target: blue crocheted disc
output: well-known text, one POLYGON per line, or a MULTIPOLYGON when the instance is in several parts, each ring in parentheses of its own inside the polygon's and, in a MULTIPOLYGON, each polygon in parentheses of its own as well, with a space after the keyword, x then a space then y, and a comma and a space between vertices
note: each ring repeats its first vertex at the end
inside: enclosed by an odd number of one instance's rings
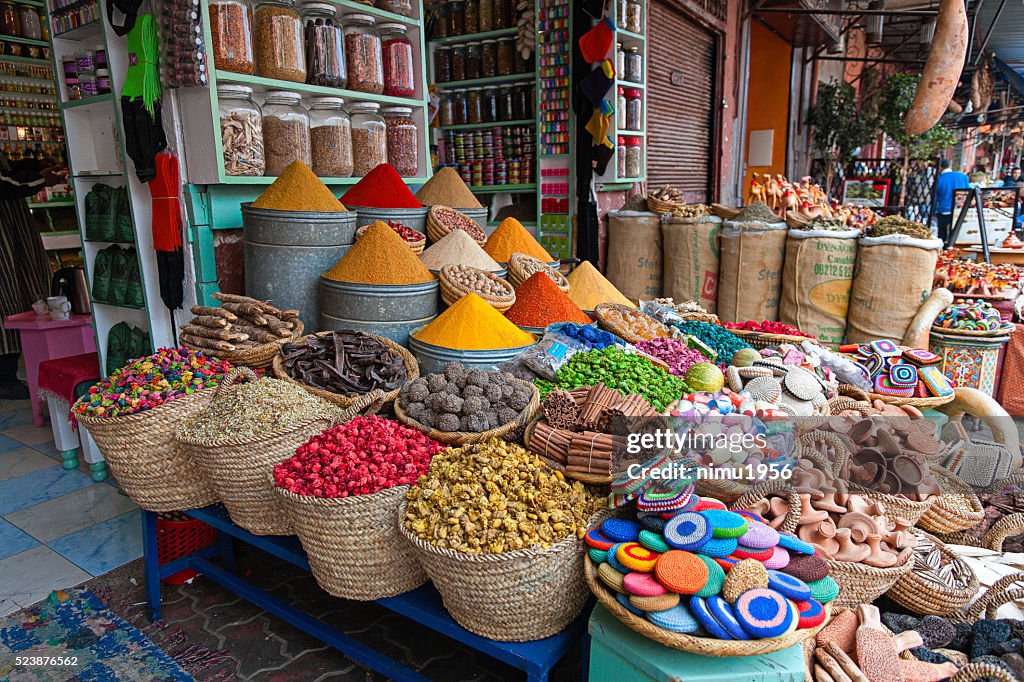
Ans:
POLYGON ((752 639, 741 626, 734 614, 732 608, 729 603, 719 596, 707 597, 706 603, 709 610, 716 620, 729 634, 733 639, 742 640, 752 639))
POLYGON ((668 610, 656 612, 650 612, 646 614, 646 618, 654 624, 662 628, 673 632, 686 634, 695 632, 699 628, 699 624, 684 604, 681 603, 676 606, 668 610))
POLYGON ((689 605, 691 613, 700 624, 712 637, 723 640, 729 640, 733 639, 728 632, 715 618, 711 613, 705 599, 694 595, 690 600, 689 605))
POLYGON ((747 531, 738 538, 738 544, 744 547, 754 549, 767 549, 773 547, 779 543, 780 535, 777 530, 763 523, 749 519, 747 531))
POLYGON ((735 538, 741 536, 747 531, 748 527, 747 519, 740 515, 734 512, 714 509, 699 512, 707 518, 709 523, 713 528, 714 537, 719 538, 735 538))
POLYGON ((597 564, 604 563, 607 561, 607 551, 594 548, 589 548, 588 554, 590 558, 593 562, 597 564))
POLYGON ((601 534, 608 538, 617 542, 632 542, 637 540, 641 527, 638 522, 625 519, 612 518, 603 522, 601 526, 601 534))
POLYGON ((784 532, 780 534, 778 545, 790 551, 802 554, 814 554, 814 546, 802 540, 790 533, 784 532))
POLYGON ((646 615, 646 612, 632 605, 627 595, 626 595, 620 593, 616 595, 616 600, 625 608, 632 613, 638 616, 642 616, 646 615))
POLYGON ((695 551, 699 549, 712 538, 713 529, 705 517, 699 513, 691 512, 684 512, 672 518, 666 525, 663 532, 666 541, 671 547, 687 551, 695 551))
POLYGON ((799 622, 798 627, 803 628, 815 627, 823 622, 826 617, 824 607, 821 603, 811 598, 810 600, 798 602, 797 606, 799 622))
POLYGON ((660 534, 645 529, 640 532, 638 541, 642 546, 655 552, 662 553, 669 551, 669 547, 660 534))
POLYGON ((765 588, 756 588, 744 592, 734 603, 734 613, 741 626, 752 636, 758 638, 767 638, 776 637, 786 632, 793 624, 797 616, 796 611, 791 602, 779 593, 765 588))
POLYGON ((737 542, 736 538, 713 538, 700 547, 699 552, 700 553, 710 557, 726 557, 731 555, 737 548, 737 542))
POLYGON ((809 586, 803 581, 798 578, 777 570, 767 570, 768 576, 769 588, 774 590, 786 597, 795 601, 804 601, 811 598, 811 591, 809 586))
POLYGON ((631 573, 631 570, 620 563, 617 558, 617 553, 618 549, 623 543, 619 543, 614 545, 607 551, 606 562, 613 568, 623 574, 631 573))

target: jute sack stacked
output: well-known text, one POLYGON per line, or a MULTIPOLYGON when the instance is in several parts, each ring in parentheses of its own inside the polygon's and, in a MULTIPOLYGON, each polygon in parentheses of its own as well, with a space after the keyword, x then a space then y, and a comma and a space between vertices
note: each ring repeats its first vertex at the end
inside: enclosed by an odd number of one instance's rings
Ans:
POLYGON ((726 220, 721 231, 721 260, 719 272, 717 313, 724 322, 741 322, 749 320, 763 320, 778 321, 788 225, 784 222, 774 223, 764 223, 759 221, 739 222, 726 220))
POLYGON ((718 280, 720 264, 720 234, 723 220, 714 214, 698 217, 667 217, 662 221, 663 263, 663 275, 662 288, 663 296, 672 298, 676 301, 697 301, 709 313, 715 313, 717 308, 718 280))
POLYGON ((661 219, 655 213, 627 211, 613 211, 608 214, 608 236, 606 277, 625 297, 634 300, 648 300, 660 297, 662 289, 663 257, 661 219))
POLYGON ((790 229, 787 237, 782 292, 779 314, 779 320, 816 337, 821 343, 834 346, 844 342, 847 324, 847 315, 857 253, 857 242, 860 232, 855 229, 841 231, 790 229))
POLYGON ((919 240, 898 233, 881 237, 862 237, 860 241, 848 315, 847 343, 866 343, 879 339, 902 339, 922 303, 932 290, 935 266, 943 243, 940 239, 919 240))

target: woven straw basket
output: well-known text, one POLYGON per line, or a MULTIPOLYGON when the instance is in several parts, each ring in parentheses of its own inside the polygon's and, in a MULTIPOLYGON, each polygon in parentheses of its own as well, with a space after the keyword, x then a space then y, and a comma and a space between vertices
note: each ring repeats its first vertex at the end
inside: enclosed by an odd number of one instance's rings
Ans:
POLYGON ((649 318, 658 324, 664 331, 658 335, 666 337, 670 336, 669 328, 636 308, 622 304, 612 303, 602 303, 595 307, 594 314, 601 328, 618 336, 629 343, 637 343, 652 337, 640 336, 611 318, 610 313, 618 313, 625 318, 632 317, 639 319, 649 318))
MULTIPOLYGON (((403 240, 410 248, 414 254, 419 255, 424 251, 426 243, 426 235, 422 235, 421 238, 414 242, 409 242, 403 238, 403 240)), ((365 225, 358 228, 355 233, 355 239, 357 240, 364 235, 369 226, 370 225, 365 225)))
POLYGON ((950 615, 950 621, 972 624, 981 619, 995 619, 999 608, 1004 604, 1024 598, 1024 573, 1016 572, 1004 576, 995 581, 978 599, 958 613, 950 615))
POLYGON ((952 401, 956 395, 951 394, 948 396, 934 396, 926 398, 920 398, 912 397, 906 398, 882 395, 875 393, 869 393, 870 400, 880 400, 885 403, 899 407, 906 406, 911 406, 923 410, 942 405, 952 401))
MULTIPOLYGON (((573 534, 547 549, 531 548, 494 554, 470 555, 430 544, 411 533, 400 523, 400 531, 414 549, 421 565, 440 594, 446 609, 459 624, 475 634, 499 641, 532 641, 554 635, 562 630, 578 616, 587 601, 588 591, 582 578, 586 545, 573 534)), ((604 509, 589 520, 588 527, 592 527, 609 515, 604 509)), ((404 504, 398 518, 405 519, 404 504)))
POLYGON ((444 303, 450 306, 469 293, 475 293, 491 306, 500 312, 504 312, 511 308, 516 299, 515 290, 510 283, 490 272, 474 268, 476 272, 481 274, 491 281, 500 285, 506 290, 506 294, 498 296, 474 291, 470 287, 452 280, 452 269, 457 266, 450 264, 441 268, 439 275, 441 296, 444 303))
MULTIPOLYGON (((971 569, 969 587, 962 589, 954 589, 923 578, 913 569, 901 576, 887 593, 889 598, 915 613, 925 615, 948 615, 959 611, 971 601, 979 590, 978 578, 971 569)), ((947 561, 954 560, 958 556, 936 538, 922 531, 917 531, 922 535, 929 538, 947 561)))
POLYGON ((144 509, 155 512, 179 511, 203 507, 216 503, 219 497, 187 451, 177 443, 174 436, 181 422, 210 402, 216 390, 208 388, 142 412, 116 417, 98 418, 78 414, 77 421, 94 439, 117 481, 131 499, 144 509))
POLYGON ((942 493, 935 498, 931 506, 920 518, 917 524, 920 528, 935 533, 954 533, 974 527, 984 519, 984 509, 978 497, 971 488, 959 480, 950 472, 944 468, 933 463, 930 467, 932 473, 939 483, 942 493))
POLYGON ((418 563, 415 551, 403 538, 399 530, 404 513, 407 485, 393 487, 374 494, 343 498, 323 498, 300 495, 274 487, 279 503, 284 509, 307 555, 312 573, 320 587, 333 596, 360 601, 368 601, 395 596, 417 588, 427 582, 427 575, 418 563))
POLYGON ((438 215, 445 212, 451 212, 457 215, 456 219, 465 224, 465 230, 479 246, 483 247, 488 239, 474 220, 452 208, 436 205, 431 207, 427 215, 426 224, 427 235, 431 241, 436 243, 454 229, 446 225, 439 219, 438 215))
POLYGON ((1019 682, 1016 677, 1004 668, 985 662, 970 663, 959 670, 950 680, 950 682, 976 682, 979 680, 996 680, 999 682, 1019 682))
MULTIPOLYGON (((744 491, 729 507, 733 510, 749 510, 752 505, 762 499, 772 496, 785 497, 789 506, 785 519, 777 529, 781 532, 795 533, 800 518, 802 505, 798 492, 787 482, 779 480, 761 482, 753 486, 747 486, 744 491)), ((708 496, 716 497, 716 493, 712 492, 708 496)), ((698 481, 698 491, 700 487, 700 481, 698 481)), ((708 481, 710 482, 721 483, 716 481, 708 481)))
MULTIPOLYGON (((272 371, 276 378, 298 384, 307 391, 330 402, 343 408, 347 408, 355 404, 362 396, 346 396, 308 385, 291 377, 286 370, 283 356, 279 350, 272 363, 272 371)), ((402 359, 406 372, 406 381, 412 381, 419 377, 419 364, 409 350, 388 338, 366 332, 362 332, 366 335, 381 343, 402 359)), ((380 393, 379 402, 371 411, 375 412, 396 399, 401 387, 385 393, 380 393)), ((304 337, 305 338, 330 336, 333 332, 326 331, 304 337)))
POLYGON ((1002 517, 991 526, 985 535, 981 538, 962 532, 943 535, 938 536, 942 541, 948 544, 959 544, 986 548, 998 552, 1002 552, 1004 542, 1006 538, 1016 535, 1024 531, 1024 513, 1014 513, 1002 517))
POLYGON ((887 518, 898 518, 905 521, 909 525, 915 525, 918 521, 931 507, 935 498, 934 495, 925 501, 915 501, 902 496, 884 493, 874 492, 865 488, 849 483, 849 494, 862 494, 870 499, 883 505, 887 518))
POLYGON ((559 271, 543 261, 523 253, 513 253, 507 265, 508 272, 507 277, 513 287, 518 288, 535 273, 544 272, 564 292, 568 292, 570 287, 568 280, 559 271))
POLYGON ((270 366, 274 357, 279 351, 283 344, 297 339, 302 336, 304 326, 301 320, 296 318, 292 336, 275 341, 262 344, 252 347, 240 352, 213 351, 193 346, 183 342, 182 345, 210 356, 229 361, 232 365, 256 368, 266 368, 270 366))
POLYGON ((647 199, 647 203, 649 211, 660 214, 672 214, 678 209, 682 209, 686 204, 682 202, 674 202, 664 201, 648 195, 647 199))
POLYGON ((713 638, 674 633, 657 626, 643 618, 630 612, 617 601, 615 594, 598 579, 594 563, 585 558, 585 577, 587 585, 603 606, 622 623, 648 638, 665 646, 705 656, 722 657, 755 656, 785 649, 811 639, 828 622, 832 604, 825 604, 826 620, 818 627, 795 631, 782 637, 763 639, 739 640, 721 640, 713 638))
POLYGON ((726 329, 730 332, 737 336, 742 340, 757 349, 763 349, 777 346, 786 343, 797 345, 799 346, 805 340, 813 343, 817 343, 816 338, 774 333, 770 333, 746 330, 734 329, 726 329))
POLYGON ((838 561, 824 557, 829 567, 829 574, 839 585, 841 589, 839 597, 833 602, 834 605, 853 608, 862 603, 871 603, 890 590, 895 583, 913 568, 913 562, 910 558, 900 566, 885 568, 877 568, 858 563, 838 561))

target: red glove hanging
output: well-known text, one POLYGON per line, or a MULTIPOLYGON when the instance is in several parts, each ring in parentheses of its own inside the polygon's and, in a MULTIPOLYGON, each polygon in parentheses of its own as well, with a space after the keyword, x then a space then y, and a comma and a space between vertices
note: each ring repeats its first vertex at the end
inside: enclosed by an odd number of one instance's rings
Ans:
POLYGON ((161 153, 155 157, 156 176, 149 184, 152 200, 152 229, 155 251, 173 252, 182 250, 182 225, 180 201, 180 172, 177 158, 173 155, 161 153))

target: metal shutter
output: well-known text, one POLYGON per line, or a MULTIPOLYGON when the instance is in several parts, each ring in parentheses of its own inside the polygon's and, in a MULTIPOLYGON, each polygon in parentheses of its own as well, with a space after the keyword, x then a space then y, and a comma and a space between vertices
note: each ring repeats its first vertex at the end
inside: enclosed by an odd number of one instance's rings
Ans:
POLYGON ((695 23, 665 0, 651 0, 649 7, 648 42, 648 131, 647 168, 648 182, 654 186, 670 184, 684 192, 689 201, 708 202, 712 199, 710 195, 715 118, 714 113, 716 61, 716 40, 713 34, 695 23))

